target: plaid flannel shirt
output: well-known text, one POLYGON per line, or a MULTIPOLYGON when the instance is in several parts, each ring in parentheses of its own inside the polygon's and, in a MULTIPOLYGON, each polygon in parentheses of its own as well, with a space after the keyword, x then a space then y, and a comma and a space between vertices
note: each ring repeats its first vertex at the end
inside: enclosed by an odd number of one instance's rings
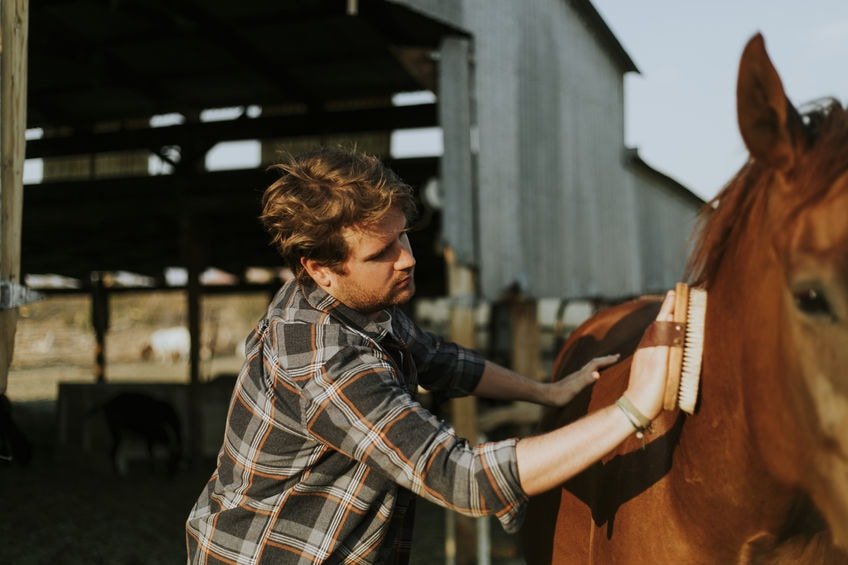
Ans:
POLYGON ((264 319, 246 340, 246 359, 234 389, 216 469, 190 513, 186 525, 188 558, 193 563, 405 563, 410 549, 414 494, 471 517, 495 514, 509 533, 521 526, 527 499, 519 484, 514 439, 471 446, 450 427, 421 406, 414 397, 418 386, 456 396, 468 394, 475 388, 484 368, 481 356, 421 330, 399 309, 385 310, 376 321, 349 309, 309 281, 287 283, 274 298, 264 319))

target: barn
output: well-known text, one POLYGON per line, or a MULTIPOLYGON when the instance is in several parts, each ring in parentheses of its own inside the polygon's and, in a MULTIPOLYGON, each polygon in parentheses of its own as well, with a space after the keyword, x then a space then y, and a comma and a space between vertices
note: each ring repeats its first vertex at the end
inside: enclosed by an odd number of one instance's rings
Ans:
MULTIPOLYGON (((588 0, 380 0, 250 1, 4 0, 2 4, 2 143, 0 281, 4 290, 0 313, 0 391, 5 391, 19 306, 30 300, 36 275, 60 275, 71 288, 39 288, 44 295, 77 294, 89 296, 98 352, 105 346, 111 297, 129 291, 185 293, 189 339, 187 383, 167 393, 185 409, 191 456, 202 457, 203 405, 192 391, 199 385, 201 297, 214 293, 273 290, 279 283, 280 263, 256 219, 262 190, 274 177, 264 170, 281 150, 292 152, 318 144, 351 143, 380 156, 419 192, 429 221, 414 237, 422 301, 444 299, 454 339, 474 345, 478 311, 505 312, 515 367, 532 374, 540 373, 537 332, 547 304, 603 304, 670 287, 681 276, 696 213, 703 202, 682 185, 653 168, 624 143, 624 75, 639 70, 588 0), (257 157, 251 165, 209 170, 211 152, 237 142, 255 142, 257 157), (441 146, 425 155, 403 156, 392 153, 398 132, 434 131, 441 146), (24 160, 43 166, 41 181, 23 184, 24 160), (201 281, 212 269, 229 274, 229 285, 211 287, 201 281), (174 285, 165 275, 176 267, 187 274, 184 283, 174 285), (248 276, 260 268, 275 275, 257 284, 248 276)), ((65 418, 72 423, 92 398, 91 386, 68 391, 65 418)), ((478 433, 474 405, 456 406, 457 428, 478 433)), ((104 358, 99 356, 91 381, 109 384, 104 358)))
POLYGON ((624 75, 639 70, 588 0, 541 0, 528 3, 476 1, 448 2, 405 0, 408 4, 469 31, 471 38, 453 40, 452 52, 442 54, 442 59, 464 58, 445 84, 467 84, 468 117, 463 116, 473 136, 458 135, 469 147, 449 148, 447 133, 445 154, 471 153, 470 176, 463 182, 474 187, 471 193, 448 185, 444 189, 452 210, 445 211, 445 235, 460 261, 478 268, 481 297, 494 300, 508 287, 534 298, 546 297, 616 299, 668 287, 680 274, 680 265, 686 255, 685 241, 702 201, 679 184, 655 174, 624 145, 624 75), (668 259, 662 271, 643 270, 643 243, 668 259), (642 226, 657 223, 665 229, 662 239, 643 230, 642 226), (666 194, 669 203, 655 209, 657 192, 666 194))

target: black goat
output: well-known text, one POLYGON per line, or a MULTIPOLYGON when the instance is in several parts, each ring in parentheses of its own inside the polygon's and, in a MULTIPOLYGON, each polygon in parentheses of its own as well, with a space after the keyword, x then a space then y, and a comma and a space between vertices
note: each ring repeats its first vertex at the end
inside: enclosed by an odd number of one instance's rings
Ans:
POLYGON ((154 449, 158 444, 167 448, 167 472, 172 475, 177 469, 182 455, 182 439, 180 418, 172 404, 144 393, 134 392, 123 392, 114 396, 104 403, 92 409, 89 413, 103 412, 111 437, 110 456, 115 469, 120 475, 125 472, 119 463, 119 451, 126 438, 133 437, 144 440, 147 450, 151 471, 155 471, 156 466, 154 449))

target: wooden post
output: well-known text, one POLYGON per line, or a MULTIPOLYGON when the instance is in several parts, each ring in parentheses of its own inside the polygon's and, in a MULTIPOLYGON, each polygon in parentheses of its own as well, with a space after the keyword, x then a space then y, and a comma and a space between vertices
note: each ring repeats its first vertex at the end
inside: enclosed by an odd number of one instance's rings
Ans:
POLYGON ((525 376, 535 380, 540 378, 539 364, 540 333, 538 321, 537 305, 535 300, 522 296, 518 296, 511 300, 511 347, 512 369, 525 376))
POLYGON ((199 242, 196 219, 192 211, 185 211, 182 220, 182 236, 184 261, 188 276, 187 283, 187 322, 190 338, 189 361, 189 379, 188 412, 190 437, 189 438, 189 451, 192 465, 196 466, 199 462, 202 455, 202 428, 200 402, 200 386, 201 302, 201 291, 200 274, 203 267, 202 249, 199 242))
MULTIPOLYGON (((201 460, 202 449, 203 423, 201 413, 201 375, 200 366, 201 332, 201 299, 202 289, 200 279, 201 271, 207 265, 199 230, 200 226, 199 214, 194 208, 195 201, 192 197, 192 187, 187 183, 183 183, 180 189, 182 194, 183 208, 181 212, 181 250, 183 265, 187 272, 187 328, 190 336, 189 353, 189 379, 187 412, 188 418, 188 440, 187 445, 191 467, 197 467, 201 460)), ((188 141, 181 148, 181 159, 174 171, 175 175, 182 176, 205 171, 204 158, 210 148, 199 142, 188 141)), ((200 117, 198 112, 185 115, 188 122, 198 122, 200 117)))
MULTIPOLYGON (((476 348, 474 307, 476 292, 476 276, 472 269, 457 262, 452 249, 446 248, 445 255, 447 270, 449 295, 451 300, 450 321, 450 336, 452 341, 469 348, 476 348)), ((446 543, 446 562, 461 565, 469 565, 477 562, 477 526, 476 519, 451 513, 447 522, 446 543)), ((479 435, 477 408, 475 397, 469 396, 450 400, 450 411, 453 425, 458 435, 468 440, 472 445, 477 443, 479 435)))
MULTIPOLYGON (((445 257, 447 268, 449 296, 452 302, 450 316, 450 336, 451 340, 467 348, 476 348, 474 309, 476 287, 475 274, 473 270, 457 263, 452 250, 448 247, 445 252, 445 257)), ((472 436, 462 435, 472 442, 476 442, 477 432, 476 409, 471 402, 470 408, 454 415, 454 422, 459 432, 459 427, 474 432, 472 436)), ((459 402, 473 401, 475 397, 467 397, 454 400, 459 402)))
MULTIPOLYGON (((20 254, 23 193, 23 170, 25 155, 28 11, 28 0, 1 0, 0 5, 0 279, 16 283, 20 282, 20 254)), ((16 308, 0 309, 0 393, 5 393, 9 369, 12 360, 18 312, 16 308)))
POLYGON ((103 272, 93 272, 90 277, 92 288, 91 294, 92 316, 92 324, 94 329, 96 341, 95 348, 95 367, 94 371, 96 382, 101 383, 106 381, 106 334, 109 328, 110 313, 108 292, 103 280, 103 272))
POLYGON ((187 292, 187 300, 188 328, 190 336, 189 364, 190 383, 199 383, 201 379, 200 368, 201 330, 201 295, 202 289, 200 281, 201 267, 197 262, 197 241, 191 241, 191 261, 188 265, 187 292))

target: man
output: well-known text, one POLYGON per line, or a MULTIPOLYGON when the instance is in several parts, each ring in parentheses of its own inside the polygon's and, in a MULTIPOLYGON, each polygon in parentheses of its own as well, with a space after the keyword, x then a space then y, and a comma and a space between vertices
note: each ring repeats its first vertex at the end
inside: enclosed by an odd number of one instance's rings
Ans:
MULTIPOLYGON (((509 533, 520 528, 527 497, 554 487, 601 458, 634 431, 633 414, 652 420, 661 410, 667 347, 642 348, 636 353, 627 394, 633 410, 612 406, 543 436, 471 446, 415 400, 418 386, 452 395, 474 394, 482 397, 524 400, 561 407, 599 376, 598 370, 614 362, 618 356, 601 357, 558 383, 540 383, 482 359, 479 355, 419 329, 398 307, 414 295, 414 259, 406 232, 416 207, 412 191, 375 158, 345 151, 324 149, 278 165, 281 177, 264 192, 262 219, 280 253, 294 269, 295 279, 282 287, 246 344, 246 359, 234 390, 216 470, 187 518, 188 559, 194 563, 405 563, 409 554, 414 499, 417 495, 469 516, 495 515, 509 533)), ((664 319, 672 313, 668 297, 660 314, 664 319)))

